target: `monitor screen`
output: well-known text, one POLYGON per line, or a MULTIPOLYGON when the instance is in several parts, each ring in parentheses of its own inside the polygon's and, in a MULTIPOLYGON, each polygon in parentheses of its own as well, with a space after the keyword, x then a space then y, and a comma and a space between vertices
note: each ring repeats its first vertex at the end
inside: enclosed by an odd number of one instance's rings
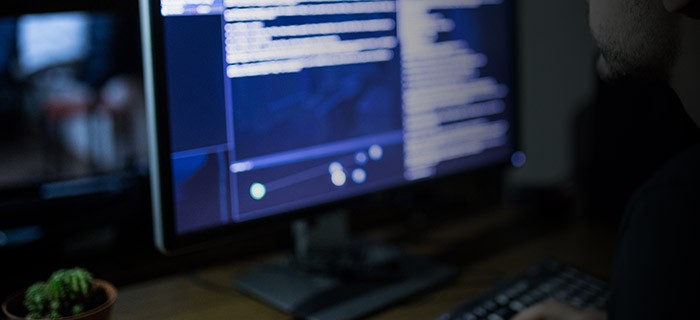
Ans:
MULTIPOLYGON (((28 201, 33 203, 46 199, 108 190, 115 191, 116 186, 83 183, 94 178, 120 174, 137 166, 145 167, 147 163, 147 146, 141 63, 139 48, 138 20, 133 17, 137 13, 109 7, 85 10, 79 6, 63 6, 43 4, 23 5, 0 15, 0 155, 0 206, 5 203, 5 193, 14 194, 19 190, 28 190, 28 201)), ((10 202, 16 202, 17 198, 11 197, 10 202)))
POLYGON ((209 230, 246 223, 430 179, 509 162, 515 151, 514 128, 515 81, 514 0, 175 0, 143 0, 144 42, 150 105, 153 176, 158 244, 166 249, 189 243, 177 241, 209 230))

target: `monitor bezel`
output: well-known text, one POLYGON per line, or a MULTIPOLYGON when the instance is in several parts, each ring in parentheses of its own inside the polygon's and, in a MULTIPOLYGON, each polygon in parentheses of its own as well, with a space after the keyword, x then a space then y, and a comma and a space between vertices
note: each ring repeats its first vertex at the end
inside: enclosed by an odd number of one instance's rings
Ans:
MULTIPOLYGON (((162 172, 171 172, 169 131, 170 133, 169 115, 166 107, 168 102, 163 30, 163 17, 160 13, 160 1, 148 0, 140 0, 144 79, 147 113, 150 175, 154 237, 154 243, 161 252, 168 255, 181 254, 195 251, 231 241, 240 233, 248 234, 264 228, 269 228, 271 224, 287 224, 294 220, 313 216, 345 207, 359 199, 366 197, 377 192, 364 193, 337 200, 245 222, 235 223, 186 234, 177 234, 176 227, 172 176, 162 172)), ((510 6, 510 34, 512 46, 512 65, 513 85, 510 89, 513 101, 511 129, 508 134, 513 147, 511 153, 519 150, 520 142, 518 138, 519 124, 518 106, 519 102, 518 78, 517 1, 507 0, 510 6)), ((404 184, 391 186, 378 192, 398 192, 421 185, 462 177, 489 169, 504 170, 511 165, 511 158, 505 158, 498 161, 470 168, 461 172, 415 181, 408 181, 404 184)))

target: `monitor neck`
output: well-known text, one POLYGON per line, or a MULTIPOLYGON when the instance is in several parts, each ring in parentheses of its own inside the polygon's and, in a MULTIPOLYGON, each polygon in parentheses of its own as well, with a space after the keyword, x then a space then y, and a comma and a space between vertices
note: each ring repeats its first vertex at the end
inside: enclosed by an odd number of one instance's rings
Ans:
POLYGON ((300 219, 293 222, 291 226, 294 245, 294 257, 299 261, 307 261, 314 256, 328 252, 337 252, 350 245, 351 238, 347 221, 346 211, 342 210, 338 210, 323 215, 319 215, 311 219, 300 219))

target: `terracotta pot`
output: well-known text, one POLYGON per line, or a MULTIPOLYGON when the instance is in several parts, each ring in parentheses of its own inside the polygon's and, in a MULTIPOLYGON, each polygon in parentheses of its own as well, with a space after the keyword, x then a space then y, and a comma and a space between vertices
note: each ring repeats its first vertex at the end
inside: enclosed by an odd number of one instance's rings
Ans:
MULTIPOLYGON (((95 308, 73 316, 59 318, 59 320, 110 320, 111 311, 117 297, 117 291, 115 287, 107 281, 95 279, 94 284, 97 288, 105 293, 107 298, 107 301, 95 308)), ((26 308, 23 306, 24 292, 19 292, 6 300, 2 305, 2 310, 9 320, 26 320, 25 316, 27 312, 26 308)))

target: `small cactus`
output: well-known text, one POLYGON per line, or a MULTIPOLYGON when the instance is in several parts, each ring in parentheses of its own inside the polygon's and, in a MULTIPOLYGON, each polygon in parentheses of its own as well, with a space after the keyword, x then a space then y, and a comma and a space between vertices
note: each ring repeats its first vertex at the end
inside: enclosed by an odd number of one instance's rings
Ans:
POLYGON ((87 271, 81 268, 75 268, 71 269, 62 269, 54 272, 46 282, 37 282, 26 290, 24 304, 29 312, 27 316, 28 319, 56 319, 76 314, 83 312, 92 297, 93 291, 93 276, 87 271))

